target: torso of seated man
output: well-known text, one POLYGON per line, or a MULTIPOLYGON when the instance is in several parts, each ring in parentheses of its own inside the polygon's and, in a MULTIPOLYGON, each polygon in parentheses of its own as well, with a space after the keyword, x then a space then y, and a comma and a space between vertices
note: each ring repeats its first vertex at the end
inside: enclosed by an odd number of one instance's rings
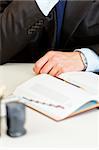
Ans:
MULTIPOLYGON (((98 42, 99 36, 99 27, 97 23, 99 20, 98 18, 99 10, 97 9, 99 2, 87 2, 81 1, 83 2, 77 1, 68 1, 64 12, 63 24, 62 25, 60 40, 58 46, 56 44, 56 31, 57 25, 55 8, 50 13, 47 18, 48 19, 47 26, 48 27, 43 26, 39 31, 35 31, 38 36, 34 43, 33 40, 34 37, 30 36, 32 37, 29 39, 27 44, 23 46, 21 50, 13 57, 7 62, 34 62, 36 61, 45 54, 46 54, 47 51, 51 50, 58 51, 71 52, 75 50, 76 49, 86 47, 93 49, 98 55, 99 53, 99 40, 98 42), (72 24, 75 24, 73 27, 72 24), (76 19, 76 24, 75 22, 76 19), (94 12, 95 10, 95 14, 94 12)), ((8 2, 2 7, 8 7, 13 1, 12 2, 8 2)), ((19 42, 23 42, 21 41, 19 40, 19 42)), ((3 12, 3 10, 0 11, 3 12)), ((28 30, 27 28, 26 31, 28 30)))

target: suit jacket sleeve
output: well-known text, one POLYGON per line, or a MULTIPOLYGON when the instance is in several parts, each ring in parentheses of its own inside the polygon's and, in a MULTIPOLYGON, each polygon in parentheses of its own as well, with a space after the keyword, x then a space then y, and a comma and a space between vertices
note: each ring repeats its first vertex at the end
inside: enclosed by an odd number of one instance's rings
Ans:
POLYGON ((0 4, 0 41, 1 41, 0 48, 0 64, 4 63, 12 57, 14 56, 26 46, 31 39, 35 42, 36 39, 37 41, 38 31, 43 27, 46 20, 45 16, 43 15, 38 6, 34 0, 30 1, 14 1, 10 2, 6 1, 1 1, 0 4))
POLYGON ((83 41, 87 43, 87 48, 88 48, 92 49, 99 57, 99 1, 93 1, 91 6, 89 10, 87 16, 86 14, 85 21, 84 20, 83 24, 84 22, 83 27, 86 27, 84 28, 83 29, 81 34, 82 36, 84 31, 85 33, 85 38, 86 36, 85 40, 87 41, 83 41))

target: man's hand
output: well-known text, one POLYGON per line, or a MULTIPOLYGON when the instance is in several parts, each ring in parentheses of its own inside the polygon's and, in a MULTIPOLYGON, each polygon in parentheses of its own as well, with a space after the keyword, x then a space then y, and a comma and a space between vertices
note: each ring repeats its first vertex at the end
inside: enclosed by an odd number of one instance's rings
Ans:
POLYGON ((36 74, 46 73, 51 75, 53 76, 57 76, 62 73, 67 72, 76 71, 80 71, 84 69, 84 65, 80 56, 80 52, 64 52, 54 51, 50 51, 48 52, 41 58, 36 62, 34 67, 33 70, 34 70, 36 74))

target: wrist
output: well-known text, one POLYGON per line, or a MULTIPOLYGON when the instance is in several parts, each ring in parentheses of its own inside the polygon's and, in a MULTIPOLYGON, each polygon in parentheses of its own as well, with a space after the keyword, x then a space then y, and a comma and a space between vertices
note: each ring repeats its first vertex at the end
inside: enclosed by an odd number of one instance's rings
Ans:
POLYGON ((82 52, 79 52, 81 59, 83 63, 84 67, 82 71, 86 71, 88 65, 87 60, 85 56, 82 52))

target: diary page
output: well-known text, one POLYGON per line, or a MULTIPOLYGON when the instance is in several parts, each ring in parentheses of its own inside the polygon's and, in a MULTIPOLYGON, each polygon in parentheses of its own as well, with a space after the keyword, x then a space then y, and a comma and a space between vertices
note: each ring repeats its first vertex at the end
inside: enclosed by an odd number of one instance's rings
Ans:
POLYGON ((73 112, 78 108, 84 104, 94 99, 93 98, 93 97, 88 94, 81 89, 65 82, 58 79, 49 75, 43 74, 44 75, 39 75, 24 83, 18 87, 17 88, 14 93, 20 100, 28 105, 41 112, 48 115, 53 118, 57 118, 58 119, 66 117, 73 112))
POLYGON ((96 74, 91 72, 85 72, 81 71, 83 72, 75 72, 61 73, 63 74, 59 75, 59 78, 64 79, 62 80, 69 81, 71 83, 75 84, 79 86, 84 90, 87 92, 88 92, 92 95, 99 97, 99 75, 96 74))

